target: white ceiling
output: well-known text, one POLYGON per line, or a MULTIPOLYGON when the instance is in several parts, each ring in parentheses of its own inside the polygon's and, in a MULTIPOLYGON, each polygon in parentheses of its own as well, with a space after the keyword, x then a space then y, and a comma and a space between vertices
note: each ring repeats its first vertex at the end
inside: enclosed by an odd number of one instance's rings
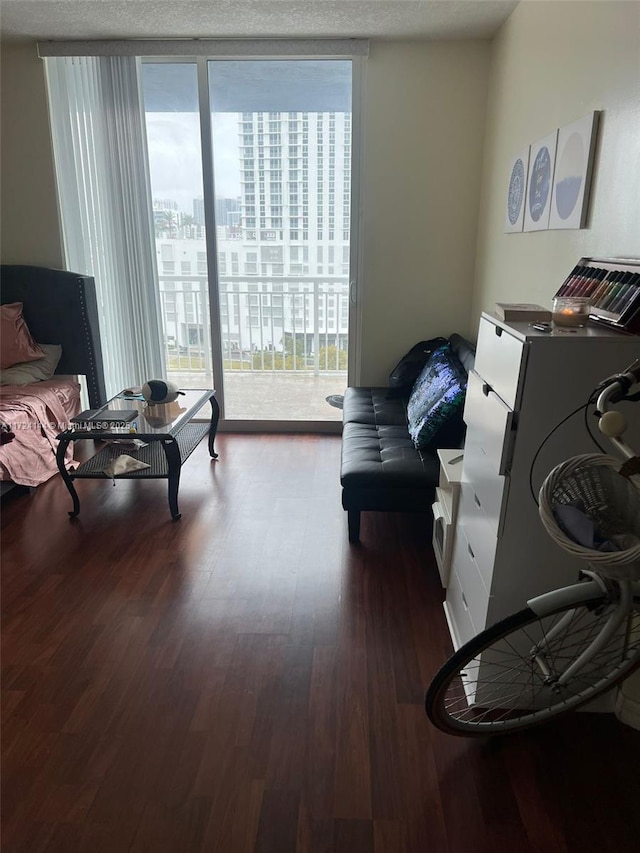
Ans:
POLYGON ((352 37, 418 39, 490 38, 518 4, 516 0, 2 0, 1 34, 6 39, 113 39, 199 37, 205 38, 252 37, 352 37))

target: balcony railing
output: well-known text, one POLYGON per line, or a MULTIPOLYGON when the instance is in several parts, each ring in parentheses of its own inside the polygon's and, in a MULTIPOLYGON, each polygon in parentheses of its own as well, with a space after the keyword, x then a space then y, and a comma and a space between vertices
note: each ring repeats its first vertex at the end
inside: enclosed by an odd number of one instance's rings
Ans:
MULTIPOLYGON (((345 374, 347 368, 349 285, 346 277, 279 276, 275 277, 221 276, 219 313, 223 355, 225 371, 303 373, 315 375, 345 374)), ((159 276, 161 312, 168 374, 202 374, 209 379, 212 375, 208 281, 206 276, 159 276)))

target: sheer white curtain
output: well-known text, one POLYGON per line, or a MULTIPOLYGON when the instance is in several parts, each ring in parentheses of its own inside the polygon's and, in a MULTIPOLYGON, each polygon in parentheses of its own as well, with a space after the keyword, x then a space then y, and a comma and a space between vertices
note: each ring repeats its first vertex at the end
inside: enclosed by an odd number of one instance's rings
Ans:
POLYGON ((103 56, 95 57, 50 57, 45 59, 52 133, 67 268, 95 276, 99 304, 101 336, 107 386, 109 394, 165 373, 156 264, 152 210, 139 79, 139 59, 129 56, 103 56))

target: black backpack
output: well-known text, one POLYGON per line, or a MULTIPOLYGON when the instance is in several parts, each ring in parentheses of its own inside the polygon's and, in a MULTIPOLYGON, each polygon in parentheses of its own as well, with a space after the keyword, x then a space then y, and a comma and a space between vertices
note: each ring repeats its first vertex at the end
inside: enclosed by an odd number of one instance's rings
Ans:
POLYGON ((388 398, 394 398, 409 397, 412 388, 432 352, 438 348, 448 343, 447 338, 437 337, 429 340, 422 341, 413 346, 400 360, 389 375, 389 385, 388 398))

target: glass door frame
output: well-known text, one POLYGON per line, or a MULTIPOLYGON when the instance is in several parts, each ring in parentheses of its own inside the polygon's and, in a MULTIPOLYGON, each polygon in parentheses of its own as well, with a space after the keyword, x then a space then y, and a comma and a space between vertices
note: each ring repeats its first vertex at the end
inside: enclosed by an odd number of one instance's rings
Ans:
POLYGON ((272 60, 337 59, 352 62, 351 158, 349 298, 347 385, 358 384, 361 371, 360 346, 362 318, 362 281, 361 276, 362 188, 363 140, 362 127, 363 95, 366 54, 328 54, 310 49, 308 53, 298 53, 294 55, 252 52, 242 55, 218 55, 214 54, 162 56, 146 55, 142 61, 195 64, 197 72, 205 231, 205 249, 207 258, 210 336, 214 385, 220 409, 219 431, 256 432, 313 432, 340 433, 342 426, 341 421, 255 419, 249 420, 227 419, 225 411, 222 331, 219 304, 219 278, 215 206, 214 148, 209 85, 209 62, 230 60, 272 60))

